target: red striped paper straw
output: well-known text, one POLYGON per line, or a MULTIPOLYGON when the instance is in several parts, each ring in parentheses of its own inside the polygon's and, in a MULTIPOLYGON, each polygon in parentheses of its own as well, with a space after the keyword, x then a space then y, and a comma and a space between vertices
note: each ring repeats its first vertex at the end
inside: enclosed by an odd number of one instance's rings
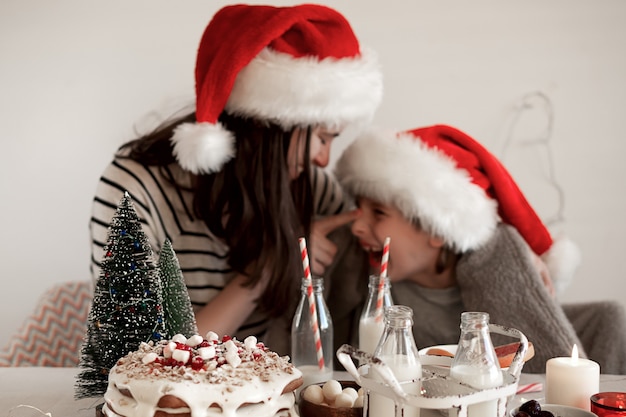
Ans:
POLYGON ((300 248, 305 280, 307 284, 307 292, 309 304, 309 308, 311 319, 311 324, 314 335, 314 339, 316 347, 316 351, 319 369, 324 370, 324 360, 320 334, 317 318, 316 305, 313 290, 311 274, 309 263, 309 259, 306 245, 306 241, 304 237, 300 237, 299 240, 300 248))
POLYGON ((543 391, 543 384, 539 382, 535 382, 537 383, 532 383, 519 385, 517 389, 516 394, 528 393, 539 392, 543 391))
POLYGON ((383 316, 383 301, 385 282, 387 278, 387 274, 389 254, 390 237, 386 237, 383 249, 381 265, 379 281, 377 298, 376 311, 376 321, 381 321, 383 316))

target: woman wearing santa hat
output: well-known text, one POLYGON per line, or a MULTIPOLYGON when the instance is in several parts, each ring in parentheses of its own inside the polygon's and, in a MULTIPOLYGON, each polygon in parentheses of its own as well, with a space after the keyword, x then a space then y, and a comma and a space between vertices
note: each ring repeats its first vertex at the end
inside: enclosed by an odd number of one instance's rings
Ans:
POLYGON ((351 229, 369 255, 373 268, 379 264, 385 238, 390 237, 388 269, 394 303, 412 307, 415 312, 414 334, 417 344, 423 346, 458 343, 460 316, 462 311, 483 311, 489 313, 491 322, 521 330, 534 345, 535 355, 524 367, 525 372, 545 372, 546 359, 557 356, 569 356, 575 343, 600 364, 603 373, 626 373, 626 316, 620 304, 612 302, 584 303, 560 306, 549 290, 537 265, 547 266, 546 275, 557 283, 569 282, 581 259, 576 246, 566 238, 553 239, 506 169, 488 150, 462 131, 446 125, 436 125, 403 132, 369 131, 347 147, 337 162, 335 172, 344 189, 357 199, 360 212, 351 229))
POLYGON ((340 213, 346 208, 340 188, 322 168, 328 164, 330 148, 335 137, 348 125, 369 122, 382 97, 382 76, 374 53, 361 47, 347 20, 334 9, 312 4, 288 7, 237 5, 221 8, 210 21, 200 41, 195 69, 196 89, 196 111, 161 126, 154 131, 122 146, 101 178, 95 196, 91 224, 93 278, 98 278, 108 225, 125 190, 129 192, 156 254, 168 237, 176 252, 195 311, 200 333, 210 330, 242 338, 252 334, 262 338, 270 317, 280 316, 296 298, 303 272, 297 237, 306 236, 314 272, 323 273, 338 250, 326 236, 332 229, 355 218, 349 211, 325 224, 313 223, 315 217, 340 213))

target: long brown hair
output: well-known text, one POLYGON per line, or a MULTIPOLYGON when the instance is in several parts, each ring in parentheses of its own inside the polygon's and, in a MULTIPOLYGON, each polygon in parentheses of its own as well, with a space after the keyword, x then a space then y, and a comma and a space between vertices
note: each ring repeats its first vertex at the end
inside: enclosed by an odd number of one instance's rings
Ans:
MULTIPOLYGON (((311 128, 302 130, 306 136, 303 174, 293 181, 289 178, 287 152, 294 131, 287 131, 274 123, 230 115, 223 113, 218 121, 235 135, 236 156, 217 173, 196 176, 192 190, 194 194, 194 214, 205 222, 213 234, 224 241, 229 247, 229 265, 237 272, 249 277, 249 285, 255 285, 265 272, 270 274, 269 283, 258 305, 270 314, 276 316, 285 311, 299 289, 302 268, 297 237, 309 237, 313 213, 313 195, 311 187, 309 146, 311 133, 311 128)), ((167 122, 148 134, 127 143, 120 148, 127 150, 128 157, 145 165, 165 166, 175 162, 170 139, 173 131, 180 123, 196 121, 194 113, 167 122)))

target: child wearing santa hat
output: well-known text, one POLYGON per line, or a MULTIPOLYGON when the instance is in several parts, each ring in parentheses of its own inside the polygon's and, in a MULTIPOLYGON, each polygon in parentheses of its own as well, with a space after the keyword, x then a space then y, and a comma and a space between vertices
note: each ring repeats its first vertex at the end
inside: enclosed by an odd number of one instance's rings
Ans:
POLYGON ((524 366, 525 372, 545 372, 545 360, 557 356, 569 356, 574 344, 600 363, 603 373, 623 374, 626 370, 626 316, 620 304, 607 302, 560 306, 546 286, 546 281, 569 282, 580 261, 578 248, 566 238, 553 239, 506 169, 488 150, 462 131, 446 125, 436 125, 403 132, 369 131, 349 145, 336 163, 335 174, 345 190, 357 199, 360 213, 352 226, 352 231, 369 255, 373 268, 379 264, 385 238, 390 237, 388 272, 394 303, 412 307, 415 312, 414 335, 419 346, 456 344, 459 338, 460 314, 464 311, 484 311, 490 314, 490 322, 520 329, 534 345, 535 357, 524 366), (547 278, 542 280, 539 266, 544 266, 547 278))
POLYGON ((128 190, 157 255, 166 239, 170 240, 179 260, 201 333, 211 330, 242 338, 252 334, 263 338, 270 319, 285 313, 297 297, 302 273, 298 237, 306 236, 314 272, 320 273, 331 264, 338 249, 326 236, 332 229, 354 218, 349 211, 313 235, 314 217, 340 213, 346 208, 340 188, 322 168, 328 164, 331 143, 345 126, 369 122, 382 98, 382 76, 374 53, 360 45, 348 21, 334 9, 314 4, 280 7, 238 4, 221 8, 210 21, 200 41, 195 69, 196 111, 162 125, 155 130, 122 146, 104 173, 97 188, 90 225, 92 240, 92 275, 98 279, 108 225, 124 192, 128 190))

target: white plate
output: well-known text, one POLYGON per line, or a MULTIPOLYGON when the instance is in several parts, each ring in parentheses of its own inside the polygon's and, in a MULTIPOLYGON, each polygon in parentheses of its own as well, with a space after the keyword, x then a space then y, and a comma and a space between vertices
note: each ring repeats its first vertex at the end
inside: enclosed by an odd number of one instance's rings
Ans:
POLYGON ((449 368, 452 362, 453 358, 448 356, 427 354, 428 350, 433 348, 437 348, 445 350, 449 352, 453 355, 455 354, 457 349, 457 345, 439 345, 435 346, 431 346, 421 349, 418 351, 422 365, 431 365, 440 367, 445 368, 449 368))
POLYGON ((428 350, 434 348, 436 348, 444 350, 449 352, 453 355, 455 354, 457 349, 457 345, 437 345, 435 346, 431 346, 420 349, 418 353, 421 355, 427 355, 428 350))
MULTIPOLYGON (((597 415, 588 411, 578 408, 561 405, 553 404, 541 404, 541 409, 549 411, 553 413, 557 417, 597 417, 597 415)), ((510 416, 514 417, 518 410, 518 407, 510 412, 510 416)))
MULTIPOLYGON (((430 346, 419 350, 418 352, 422 361, 422 364, 440 366, 444 367, 448 367, 452 364, 453 357, 449 357, 441 355, 426 354, 430 349, 435 348, 441 349, 447 351, 453 355, 456 355, 457 345, 437 345, 435 346, 430 346)), ((508 367, 501 369, 508 370, 508 367)))

